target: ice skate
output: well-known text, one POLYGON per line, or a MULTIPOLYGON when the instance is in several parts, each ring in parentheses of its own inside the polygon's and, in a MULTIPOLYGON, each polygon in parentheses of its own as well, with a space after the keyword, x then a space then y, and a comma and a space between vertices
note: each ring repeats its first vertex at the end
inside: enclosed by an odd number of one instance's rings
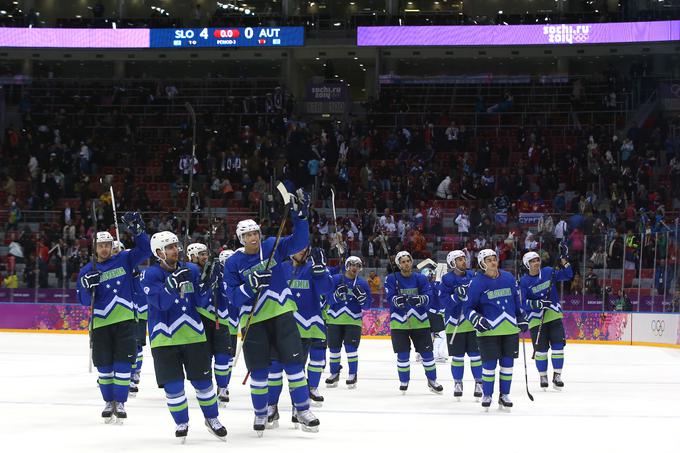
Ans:
POLYGON ((205 424, 209 432, 222 441, 226 441, 227 429, 221 424, 217 417, 213 418, 205 418, 205 424))
POLYGON ((311 405, 316 407, 320 407, 322 406, 324 401, 324 397, 318 393, 318 388, 310 388, 309 391, 310 395, 311 405))
POLYGON ((301 430, 307 432, 313 432, 315 433, 319 431, 320 422, 316 416, 308 409, 297 412, 296 410, 296 417, 300 425, 301 430))
POLYGON ((513 406, 513 404, 507 394, 501 394, 498 401, 500 410, 510 412, 510 411, 513 406))
POLYGON ((554 373, 552 383, 553 381, 553 386, 555 390, 561 391, 564 387, 564 383, 561 378, 561 373, 554 373))
POLYGON ((492 402, 492 397, 489 395, 485 395, 482 397, 481 404, 482 406, 485 411, 488 412, 492 402))
POLYGON ((346 384, 349 389, 353 389, 356 388, 357 382, 357 375, 355 374, 350 374, 348 377, 347 381, 346 379, 346 384))
POLYGON ((439 384, 436 380, 432 380, 428 379, 428 387, 430 391, 436 394, 442 394, 443 392, 443 386, 439 384))
POLYGON ((540 387, 543 391, 547 391, 547 389, 549 386, 548 378, 547 375, 540 375, 540 387))
POLYGON ((458 402, 461 398, 463 394, 463 382, 461 381, 455 381, 454 386, 454 398, 456 398, 458 402))
POLYGON ((260 416, 261 415, 256 415, 253 424, 253 428, 255 431, 257 435, 257 437, 262 437, 267 423, 267 417, 266 415, 260 416))
POLYGON ((113 404, 112 402, 106 402, 105 408, 102 412, 101 415, 104 420, 105 423, 108 424, 112 423, 114 421, 113 416, 114 409, 113 404))
POLYGON ((279 420, 280 418, 277 405, 269 405, 267 411, 267 420, 266 429, 275 429, 279 427, 279 420))
POLYGON ((125 408, 124 403, 120 402, 115 402, 113 403, 114 409, 114 416, 116 420, 116 424, 122 425, 126 419, 127 418, 127 414, 125 408))
POLYGON ((476 381, 473 395, 477 402, 482 397, 483 393, 483 385, 481 381, 476 381))
POLYGON ((183 445, 186 441, 186 439, 188 432, 188 427, 189 427, 188 423, 181 423, 176 425, 175 435, 180 441, 183 445))

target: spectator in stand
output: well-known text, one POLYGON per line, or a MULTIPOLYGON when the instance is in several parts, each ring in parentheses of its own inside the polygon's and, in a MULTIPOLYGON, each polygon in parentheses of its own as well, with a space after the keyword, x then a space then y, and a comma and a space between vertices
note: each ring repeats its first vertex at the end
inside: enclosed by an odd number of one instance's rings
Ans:
POLYGON ((592 266, 588 266, 584 282, 585 284, 585 294, 590 295, 601 295, 601 289, 599 285, 598 275, 594 271, 592 266))
POLYGON ((566 221, 564 217, 562 217, 555 227, 554 230, 554 235, 556 240, 561 242, 562 241, 567 237, 568 226, 566 221))
POLYGON ((437 188, 436 195, 439 199, 452 199, 451 180, 451 176, 446 176, 439 184, 437 188))
POLYGON ((12 231, 18 231, 18 224, 22 219, 22 214, 16 202, 12 201, 9 211, 8 221, 5 228, 5 232, 12 231))
POLYGON ((367 279, 371 293, 373 301, 373 307, 381 307, 382 305, 383 284, 380 278, 375 271, 370 271, 369 275, 367 279))
POLYGON ((455 219, 454 222, 457 226, 458 235, 459 234, 465 237, 468 235, 470 226, 470 221, 469 217, 466 213, 464 207, 461 207, 458 215, 455 219))

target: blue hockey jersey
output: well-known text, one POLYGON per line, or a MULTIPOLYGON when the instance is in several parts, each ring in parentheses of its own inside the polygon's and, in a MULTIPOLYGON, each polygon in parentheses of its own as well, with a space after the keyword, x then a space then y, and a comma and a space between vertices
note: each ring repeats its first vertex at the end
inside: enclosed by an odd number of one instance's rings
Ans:
POLYGON ((259 296, 259 300, 255 303, 256 292, 248 283, 248 276, 255 271, 262 270, 266 267, 267 261, 274 247, 276 238, 272 237, 264 239, 261 243, 261 253, 247 254, 241 249, 237 250, 225 263, 223 281, 226 285, 226 291, 229 302, 240 309, 241 325, 245 327, 250 312, 254 310, 251 323, 255 324, 296 309, 295 301, 285 273, 280 267, 283 261, 306 247, 309 243, 309 226, 307 220, 298 218, 292 213, 294 228, 292 235, 281 238, 269 267, 272 272, 270 284, 259 296))
POLYGON ((570 265, 568 265, 562 269, 556 270, 551 267, 543 267, 537 276, 532 276, 527 274, 521 277, 520 282, 520 286, 523 308, 526 313, 530 328, 537 326, 540 322, 542 310, 533 310, 530 305, 530 300, 547 300, 551 301, 550 309, 546 310, 544 317, 544 322, 548 322, 557 319, 563 318, 562 308, 556 288, 553 283, 556 281, 567 281, 573 279, 573 271, 570 265))
POLYGON ((281 264, 283 269, 289 276, 289 285, 296 302, 297 310, 294 314, 302 338, 326 339, 326 327, 322 315, 322 308, 325 302, 323 295, 333 290, 333 280, 327 268, 323 275, 315 276, 312 271, 312 263, 308 262, 296 267, 290 260, 281 264))
POLYGON ((166 286, 166 278, 173 273, 166 270, 157 263, 142 271, 141 282, 142 288, 147 297, 149 308, 148 327, 151 347, 172 346, 206 341, 205 330, 196 307, 205 306, 209 303, 208 289, 209 285, 200 285, 200 270, 195 264, 189 263, 184 264, 191 272, 191 279, 184 287, 184 297, 181 297, 179 290, 169 290, 166 286))
MULTIPOLYGON (((143 233, 135 237, 135 245, 132 249, 123 251, 96 265, 96 269, 101 272, 100 283, 96 288, 92 317, 92 328, 94 329, 124 321, 135 319, 134 302, 134 268, 148 258, 151 254, 149 236, 143 233)), ((81 269, 77 281, 77 299, 83 306, 90 306, 92 292, 82 287, 81 282, 81 277, 93 269, 91 261, 81 269)))
POLYGON ((522 319, 524 315, 521 305, 517 283, 512 274, 508 272, 500 270, 498 277, 494 278, 481 274, 476 275, 472 280, 467 291, 467 301, 463 301, 463 312, 466 318, 470 321, 471 315, 475 312, 486 318, 492 326, 491 330, 482 333, 478 332, 476 336, 491 336, 515 334, 519 332, 518 318, 522 319))
POLYGON ((467 270, 463 275, 459 275, 452 271, 443 276, 442 280, 439 286, 439 291, 440 303, 445 307, 446 333, 452 333, 456 330, 456 326, 460 325, 456 331, 462 333, 475 330, 472 325, 463 315, 463 302, 455 291, 460 286, 468 286, 475 275, 473 271, 467 270))
POLYGON ((347 278, 344 274, 336 274, 332 276, 332 286, 330 291, 327 296, 327 300, 329 305, 327 312, 327 324, 331 325, 351 325, 362 326, 362 310, 370 308, 371 300, 371 295, 370 288, 366 280, 361 277, 354 279, 347 278), (345 301, 336 298, 334 292, 341 284, 347 285, 349 291, 345 301), (360 287, 366 294, 366 300, 362 303, 356 298, 356 287, 360 287))
POLYGON ((386 298, 390 305, 390 327, 392 330, 397 329, 411 329, 430 328, 428 313, 429 305, 432 298, 432 289, 427 277, 418 273, 413 273, 408 277, 403 276, 401 272, 397 272, 388 275, 385 281, 385 292, 386 298), (407 304, 404 308, 397 308, 394 304, 394 299, 398 294, 410 296, 421 295, 426 296, 426 302, 418 307, 407 304))

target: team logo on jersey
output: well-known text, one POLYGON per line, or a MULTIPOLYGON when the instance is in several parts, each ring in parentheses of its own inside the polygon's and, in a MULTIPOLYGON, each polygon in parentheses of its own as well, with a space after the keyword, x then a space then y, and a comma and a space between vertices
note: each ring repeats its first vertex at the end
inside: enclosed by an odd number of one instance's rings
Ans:
POLYGON ((489 300, 503 297, 507 297, 512 295, 512 289, 508 288, 502 288, 497 290, 489 291, 487 293, 487 297, 489 300))
POLYGON ((107 271, 103 272, 100 278, 100 282, 103 282, 126 275, 126 271, 123 267, 119 267, 117 268, 111 269, 107 271))

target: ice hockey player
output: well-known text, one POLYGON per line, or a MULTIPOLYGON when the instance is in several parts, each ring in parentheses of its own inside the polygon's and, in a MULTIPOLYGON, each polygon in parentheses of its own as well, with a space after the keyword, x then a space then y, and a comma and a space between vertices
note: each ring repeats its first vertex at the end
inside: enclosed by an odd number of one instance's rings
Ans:
POLYGON ((413 259, 408 251, 399 251, 394 259, 399 271, 388 275, 385 284, 385 293, 390 306, 390 319, 391 337, 393 350, 397 355, 397 366, 400 383, 400 389, 403 393, 407 391, 410 379, 410 345, 413 344, 414 349, 421 355, 429 390, 440 395, 444 389, 437 381, 436 365, 434 359, 432 338, 430 334, 430 323, 428 317, 428 308, 432 294, 431 286, 428 280, 424 275, 413 272, 413 259))
POLYGON ((273 352, 276 351, 278 360, 282 363, 287 376, 297 418, 305 431, 317 432, 320 424, 318 419, 309 409, 309 394, 304 371, 302 344, 293 312, 296 308, 295 299, 288 283, 286 274, 280 264, 288 257, 304 249, 309 243, 309 225, 307 219, 309 211, 309 195, 298 190, 298 201, 290 208, 293 222, 293 235, 281 238, 275 250, 276 237, 262 239, 259 225, 251 219, 243 220, 237 224, 236 233, 243 247, 226 261, 224 272, 224 281, 229 302, 241 310, 240 324, 244 338, 243 349, 246 366, 250 372, 251 397, 255 414, 253 428, 261 437, 267 421, 268 395, 268 370, 273 352), (273 257, 267 269, 267 262, 273 251, 273 257))
POLYGON ((348 364, 348 376, 345 384, 351 389, 356 388, 358 377, 358 348, 360 343, 362 330, 362 310, 370 307, 370 288, 366 280, 359 276, 363 268, 362 260, 357 256, 349 256, 344 263, 345 272, 333 275, 332 293, 328 294, 327 326, 328 330, 328 344, 330 360, 330 375, 325 381, 327 387, 336 387, 339 381, 341 367, 341 351, 344 346, 348 364))
MULTIPOLYGON (((430 328, 433 344, 433 352, 436 362, 446 362, 448 358, 444 336, 445 331, 444 316, 444 307, 439 300, 439 286, 442 282, 437 280, 437 274, 435 266, 431 263, 421 268, 421 273, 427 277, 432 289, 432 295, 428 309, 428 317, 430 324, 430 328)), ((418 358, 422 361, 418 354, 418 358)))
MULTIPOLYGON (((307 370, 307 377, 310 396, 313 405, 320 406, 324 400, 317 390, 325 363, 326 341, 326 327, 322 317, 322 307, 324 303, 324 295, 332 290, 333 280, 326 266, 326 262, 323 250, 319 248, 311 249, 307 247, 291 257, 291 261, 287 261, 282 264, 283 270, 288 274, 289 285, 296 300, 297 310, 294 314, 301 337, 303 349, 303 358, 305 362, 309 359, 307 370)), ((283 366, 278 360, 274 360, 269 369, 269 392, 268 427, 273 428, 279 425, 278 403, 282 385, 283 366)), ((293 415, 293 423, 297 425, 297 418, 293 415)))
POLYGON ((560 390, 565 386, 561 378, 564 359, 565 333, 562 320, 563 316, 561 304, 554 283, 558 281, 567 281, 573 279, 573 271, 568 261, 564 256, 560 259, 562 268, 557 270, 548 266, 541 268, 541 259, 537 252, 528 252, 523 257, 523 263, 529 273, 521 277, 520 284, 524 310, 528 313, 528 318, 531 336, 535 351, 536 366, 540 376, 540 387, 545 390, 549 386, 548 379, 548 350, 552 349, 551 358, 553 369, 553 385, 555 389, 560 390))
POLYGON ((498 261, 496 252, 490 249, 482 249, 478 255, 478 264, 483 273, 475 275, 466 291, 459 292, 458 297, 463 301, 463 313, 477 331, 477 338, 482 360, 482 372, 483 388, 482 407, 488 410, 491 405, 497 364, 500 364, 499 389, 499 409, 509 410, 513 405, 509 397, 511 385, 514 359, 518 357, 519 339, 519 331, 525 332, 529 327, 521 306, 517 284, 513 276, 508 272, 498 269, 498 261))
POLYGON ((180 248, 177 236, 169 231, 161 231, 151 237, 151 250, 159 261, 142 272, 141 284, 149 305, 149 335, 157 384, 164 389, 169 410, 176 424, 175 435, 183 444, 188 433, 189 423, 188 404, 184 389, 185 372, 195 391, 208 431, 219 439, 226 440, 227 430, 219 421, 216 393, 212 383, 210 348, 206 339, 205 328, 196 307, 209 305, 209 290, 213 282, 201 279, 201 273, 198 267, 191 263, 179 263, 180 248))
POLYGON ((460 250, 454 250, 448 254, 446 259, 451 271, 444 276, 439 287, 440 295, 440 301, 445 308, 447 342, 449 354, 452 358, 451 370, 454 381, 454 397, 460 399, 463 394, 464 358, 466 353, 470 361, 470 368, 475 381, 474 398, 482 398, 482 364, 475 330, 471 323, 463 316, 462 309, 463 303, 466 296, 466 288, 470 283, 475 274, 467 266, 466 254, 460 250))
POLYGON ((227 249, 221 251, 218 256, 220 277, 219 276, 220 290, 215 292, 218 299, 218 313, 221 324, 225 325, 229 332, 229 339, 227 345, 227 367, 224 371, 224 386, 218 394, 218 400, 221 406, 225 406, 229 401, 229 385, 233 369, 234 357, 237 345, 237 339, 240 310, 229 303, 227 296, 226 287, 223 280, 224 265, 227 259, 235 253, 233 250, 227 249))
MULTIPOLYGON (((137 395, 143 361, 143 348, 146 344, 148 306, 146 301, 146 297, 141 288, 139 279, 140 273, 138 267, 133 268, 133 305, 136 319, 135 334, 137 348, 136 363, 132 364, 129 392, 129 397, 134 397, 137 395)), ((124 244, 116 239, 113 244, 112 253, 115 255, 125 250, 124 244)))
MULTIPOLYGON (((220 297, 215 287, 208 290, 208 302, 205 307, 197 306, 197 310, 205 329, 205 333, 211 356, 214 360, 214 372, 217 389, 218 400, 222 403, 228 401, 227 390, 227 376, 230 358, 229 349, 229 334, 227 310, 227 300, 220 297), (221 310, 223 315, 218 315, 221 310)), ((187 248, 187 256, 191 263, 197 265, 204 278, 210 278, 211 272, 217 272, 222 277, 221 271, 215 268, 215 263, 209 261, 209 251, 207 245, 200 243, 191 243, 187 248)), ((221 280, 219 286, 223 286, 221 280)))
POLYGON ((90 262, 80 270, 77 286, 77 298, 83 306, 92 306, 90 330, 93 362, 98 371, 98 383, 103 398, 106 404, 102 416, 107 424, 115 420, 120 424, 128 417, 124 406, 128 398, 132 365, 136 361, 135 318, 133 298, 133 269, 150 256, 149 239, 145 232, 145 225, 140 214, 135 212, 128 212, 123 215, 123 222, 134 236, 135 246, 131 250, 112 255, 114 239, 108 231, 97 232, 95 241, 96 271, 90 262))

